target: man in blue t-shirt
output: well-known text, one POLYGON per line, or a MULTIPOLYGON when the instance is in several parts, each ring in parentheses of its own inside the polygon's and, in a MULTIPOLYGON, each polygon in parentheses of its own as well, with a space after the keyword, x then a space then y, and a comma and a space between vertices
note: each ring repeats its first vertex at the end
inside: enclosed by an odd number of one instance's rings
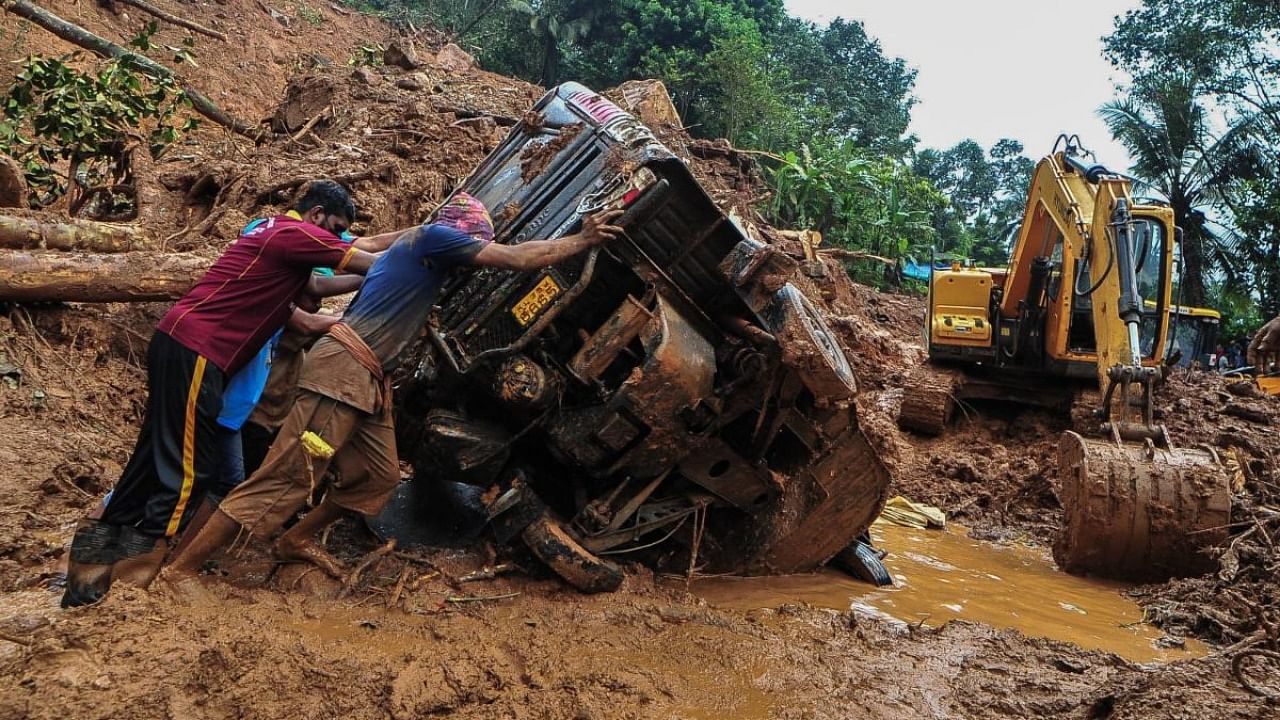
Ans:
POLYGON ((623 229, 611 224, 623 211, 617 209, 584 218, 579 234, 512 245, 492 243, 493 227, 485 207, 469 194, 458 192, 442 207, 433 223, 402 234, 370 269, 360 292, 336 325, 307 354, 299 384, 299 396, 261 467, 224 499, 219 509, 174 562, 167 574, 175 579, 195 573, 212 553, 227 544, 243 529, 261 537, 274 532, 307 504, 317 484, 330 468, 334 476, 320 503, 276 542, 276 554, 284 560, 309 561, 336 578, 343 576, 341 564, 313 541, 316 534, 348 511, 371 515, 379 512, 400 479, 391 412, 389 379, 403 350, 418 336, 444 280, 454 268, 475 265, 527 271, 549 266, 620 235, 623 229))

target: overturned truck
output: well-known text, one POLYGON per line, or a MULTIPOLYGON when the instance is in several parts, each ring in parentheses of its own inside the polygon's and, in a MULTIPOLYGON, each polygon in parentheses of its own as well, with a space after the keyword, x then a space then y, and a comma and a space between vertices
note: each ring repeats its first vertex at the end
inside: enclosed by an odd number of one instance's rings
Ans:
POLYGON ((583 591, 615 590, 623 574, 608 558, 624 555, 675 568, 763 574, 814 570, 855 543, 883 506, 890 475, 859 428, 852 400, 856 387, 848 361, 816 307, 789 281, 796 261, 754 239, 716 206, 683 163, 637 119, 582 85, 568 83, 549 91, 461 187, 490 207, 499 243, 561 237, 576 231, 583 216, 608 208, 622 208, 626 236, 552 268, 523 273, 480 267, 450 278, 414 356, 396 384, 400 456, 412 463, 415 473, 372 526, 382 534, 412 536, 440 496, 430 486, 460 482, 476 489, 486 522, 501 542, 520 538, 559 575, 583 591))

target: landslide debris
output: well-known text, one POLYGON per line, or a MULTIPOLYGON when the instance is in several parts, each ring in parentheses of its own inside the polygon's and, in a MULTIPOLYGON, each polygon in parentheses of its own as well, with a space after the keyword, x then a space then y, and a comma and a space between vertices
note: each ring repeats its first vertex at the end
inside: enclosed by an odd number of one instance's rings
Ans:
MULTIPOLYGON (((0 487, 7 501, 0 518, 0 634, 0 673, 0 717, 276 717, 289 713, 320 717, 412 717, 442 711, 465 717, 641 717, 715 714, 805 716, 1132 717, 1185 717, 1189 708, 1213 708, 1217 717, 1259 717, 1265 706, 1235 684, 1222 657, 1143 672, 1112 657, 960 622, 903 636, 856 616, 792 607, 742 616, 709 609, 681 593, 657 586, 636 567, 619 596, 582 598, 553 581, 510 576, 479 589, 452 581, 488 559, 448 552, 428 558, 388 558, 371 567, 351 600, 331 600, 341 589, 303 568, 280 571, 258 547, 228 565, 241 585, 213 584, 211 598, 194 600, 121 591, 101 607, 74 614, 53 610, 58 566, 72 524, 118 476, 144 409, 144 349, 163 304, 8 308, 0 323, 0 487), (448 603, 448 599, 510 595, 506 600, 448 603)), ((418 38, 414 68, 344 65, 355 44, 392 37, 389 29, 368 18, 323 9, 328 25, 280 24, 251 0, 182 5, 183 14, 242 39, 224 52, 205 49, 193 78, 213 97, 245 117, 279 119, 282 132, 259 147, 219 132, 197 131, 154 167, 160 188, 149 230, 172 250, 214 255, 250 218, 281 210, 303 181, 319 174, 347 179, 361 208, 360 229, 379 231, 417 223, 494 147, 543 90, 439 57, 443 39, 418 38)), ((1071 421, 1048 412, 990 405, 970 409, 942 438, 925 439, 898 431, 894 417, 911 375, 923 362, 921 298, 853 285, 839 260, 819 254, 795 280, 825 311, 859 377, 859 421, 894 471, 897 493, 942 507, 981 536, 1048 543, 1059 522, 1054 459, 1058 435, 1071 421)), ((1158 393, 1176 442, 1211 445, 1239 467, 1240 514, 1216 575, 1142 588, 1139 597, 1166 628, 1227 641, 1274 642, 1277 597, 1275 428, 1280 421, 1276 399, 1242 396, 1217 375, 1181 373, 1158 393)), ((692 141, 647 90, 623 86, 609 96, 651 120, 660 138, 685 159, 715 200, 750 221, 753 203, 767 194, 756 159, 721 142, 692 141)), ((93 4, 53 1, 50 8, 118 41, 143 21, 116 15, 93 4)), ((350 561, 373 547, 370 540, 348 525, 335 536, 350 561)), ((806 256, 798 243, 761 225, 758 232, 798 259, 806 256)), ((34 31, 23 40, 26 52, 67 50, 34 31)))

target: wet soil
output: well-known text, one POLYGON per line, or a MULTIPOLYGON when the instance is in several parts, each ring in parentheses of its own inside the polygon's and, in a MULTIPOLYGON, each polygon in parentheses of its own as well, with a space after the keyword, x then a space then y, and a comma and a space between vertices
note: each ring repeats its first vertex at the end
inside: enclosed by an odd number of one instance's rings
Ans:
POLYGON ((815 606, 853 611, 894 621, 900 626, 939 627, 952 620, 963 620, 1019 630, 1027 635, 1071 642, 1085 649, 1109 651, 1134 662, 1163 662, 1201 657, 1210 651, 1202 642, 1165 634, 1143 621, 1142 607, 1122 593, 1130 585, 1067 574, 1057 569, 1045 549, 1027 544, 996 544, 971 538, 963 527, 953 525, 944 530, 907 528, 878 522, 871 529, 875 545, 890 550, 883 562, 895 582, 879 589, 834 570, 808 575, 749 578, 711 578, 695 581, 694 592, 719 606, 746 610, 773 607, 802 600, 815 606))
MULTIPOLYGON (((910 624, 778 599, 773 609, 718 607, 636 565, 619 593, 581 597, 517 551, 486 547, 380 559, 348 589, 297 566, 277 567, 258 545, 221 559, 200 592, 116 590, 102 605, 69 612, 57 610, 59 568, 72 525, 115 481, 131 447, 145 400, 144 351, 163 305, 8 307, 0 318, 0 685, 0 718, 79 718, 407 718, 441 714, 480 718, 869 717, 1255 718, 1280 716, 1237 682, 1223 653, 1161 665, 1137 665, 1118 656, 970 622, 910 624), (461 583, 457 578, 501 559, 522 567, 491 582, 461 583)), ((168 248, 214 255, 249 218, 281 209, 301 178, 351 174, 364 230, 381 231, 417 222, 470 171, 541 94, 540 88, 475 69, 455 72, 427 62, 413 73, 378 67, 355 73, 344 64, 357 45, 391 37, 392 30, 369 18, 319 8, 325 22, 280 26, 252 0, 197 4, 156 1, 182 16, 236 33, 234 53, 201 41, 191 78, 211 97, 254 121, 277 114, 283 100, 328 114, 306 134, 272 136, 261 147, 207 128, 181 142, 155 168, 162 191, 143 219, 168 248)), ((852 285, 836 260, 808 263, 794 279, 826 312, 858 375, 860 423, 894 473, 896 493, 937 505, 985 539, 1047 548, 1060 521, 1053 454, 1069 416, 997 405, 969 408, 945 436, 931 440, 900 432, 894 420, 910 375, 922 364, 922 299, 852 285)), ((1137 597, 1166 631, 1230 644, 1273 631, 1277 589, 1275 468, 1276 400, 1238 395, 1220 377, 1177 374, 1159 396, 1176 442, 1213 446, 1236 463, 1242 514, 1218 574, 1140 589, 1137 597)), ((659 133, 692 167, 713 198, 745 219, 764 192, 755 160, 723 143, 693 142, 672 122, 659 121, 659 133)), ((92 4, 55 1, 47 6, 119 42, 144 22, 131 8, 128 20, 92 4)), ((67 46, 3 14, 4 55, 67 51, 67 46)), ((352 564, 378 543, 349 523, 329 537, 329 548, 352 564)), ((182 35, 163 27, 156 40, 177 45, 182 35)), ((268 3, 291 16, 298 6, 268 3)))

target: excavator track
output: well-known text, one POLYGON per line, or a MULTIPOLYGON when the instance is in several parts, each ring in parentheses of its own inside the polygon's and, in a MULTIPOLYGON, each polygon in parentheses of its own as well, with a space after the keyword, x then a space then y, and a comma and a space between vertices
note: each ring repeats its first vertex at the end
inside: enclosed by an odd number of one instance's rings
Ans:
POLYGON ((1053 549, 1056 562, 1068 572, 1134 580, 1162 580, 1174 576, 1191 576, 1213 570, 1214 562, 1207 550, 1226 539, 1231 507, 1231 497, 1226 473, 1211 450, 1185 449, 1160 449, 1153 446, 1085 438, 1070 430, 1061 437, 1059 448, 1060 495, 1066 523, 1053 549))

